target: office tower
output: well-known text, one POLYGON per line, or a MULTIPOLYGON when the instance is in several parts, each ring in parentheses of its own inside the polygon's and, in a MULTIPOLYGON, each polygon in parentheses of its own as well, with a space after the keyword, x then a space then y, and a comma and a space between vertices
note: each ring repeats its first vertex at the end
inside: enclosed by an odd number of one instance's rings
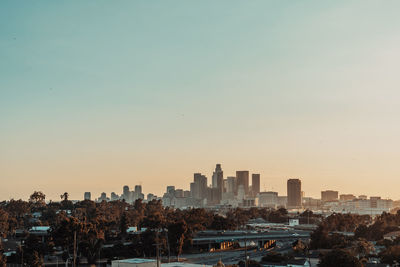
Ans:
POLYGON ((173 195, 175 191, 175 186, 167 186, 166 192, 168 193, 166 194, 170 194, 173 195))
POLYGON ((84 200, 91 200, 91 193, 89 192, 85 192, 84 195, 84 200))
POLYGON ((123 188, 122 200, 123 198, 125 201, 129 201, 130 195, 129 186, 125 185, 123 188))
POLYGON ((107 197, 105 192, 102 192, 99 198, 98 199, 99 202, 106 201, 107 201, 107 197))
POLYGON ((194 184, 193 189, 192 191, 192 186, 191 184, 192 197, 196 198, 197 199, 203 199, 207 198, 207 177, 203 175, 200 173, 195 173, 194 176, 194 184))
POLYGON ((333 201, 337 201, 338 199, 338 191, 328 190, 324 191, 321 191, 321 200, 324 202, 333 201))
POLYGON ((287 196, 278 196, 278 208, 281 207, 286 208, 287 206, 287 198, 288 200, 287 196))
POLYGON ((213 203, 217 203, 218 204, 222 198, 222 194, 224 191, 223 176, 223 172, 221 166, 221 164, 216 164, 216 167, 212 177, 212 188, 214 188, 218 190, 213 191, 213 203))
POLYGON ((191 196, 190 191, 186 190, 182 193, 184 193, 184 197, 187 198, 189 198, 191 196))
POLYGON ((301 195, 301 181, 298 179, 289 179, 287 182, 287 204, 288 208, 301 208, 301 202, 302 204, 301 195))
POLYGON ((252 184, 251 189, 252 187, 252 193, 254 197, 257 196, 258 193, 260 193, 260 174, 252 174, 252 184))
POLYGON ((371 195, 370 200, 370 207, 373 208, 377 208, 378 206, 378 201, 381 200, 381 197, 372 197, 371 195))
POLYGON ((195 183, 193 182, 191 183, 190 184, 190 195, 192 198, 196 198, 196 196, 198 196, 197 188, 195 183))
POLYGON ((245 190, 243 185, 241 183, 239 186, 238 184, 238 188, 237 199, 239 200, 243 200, 245 197, 245 190))
POLYGON ((184 197, 184 193, 183 189, 176 189, 174 194, 176 198, 177 197, 184 197))
POLYGON ((147 195, 147 201, 151 201, 157 198, 156 197, 154 194, 150 193, 148 194, 147 195))
POLYGON ((246 196, 249 192, 249 171, 238 171, 236 172, 237 182, 237 183, 238 188, 241 184, 243 186, 244 192, 246 196))
POLYGON ((210 205, 216 205, 220 204, 222 197, 221 193, 219 189, 220 188, 208 188, 208 197, 207 204, 210 205))
POLYGON ((226 192, 229 193, 233 193, 237 192, 237 183, 236 185, 237 180, 236 177, 227 177, 227 183, 226 192))
POLYGON ((119 199, 119 196, 114 192, 112 192, 111 195, 111 201, 115 201, 119 199))
POLYGON ((340 200, 343 201, 351 201, 357 198, 356 197, 356 196, 352 194, 341 194, 340 196, 340 200))
POLYGON ((142 194, 142 186, 140 185, 135 185, 135 193, 139 195, 140 194, 142 194))
POLYGON ((273 192, 269 191, 271 192, 263 192, 259 193, 259 199, 258 203, 259 207, 266 207, 273 208, 277 208, 278 204, 278 194, 277 192, 273 192))
POLYGON ((142 192, 142 186, 140 185, 135 185, 135 190, 130 193, 130 195, 129 202, 133 202, 137 200, 138 199, 144 199, 144 194, 142 192))
POLYGON ((216 164, 216 167, 212 177, 212 188, 222 188, 223 190, 223 170, 222 172, 221 164, 216 164))

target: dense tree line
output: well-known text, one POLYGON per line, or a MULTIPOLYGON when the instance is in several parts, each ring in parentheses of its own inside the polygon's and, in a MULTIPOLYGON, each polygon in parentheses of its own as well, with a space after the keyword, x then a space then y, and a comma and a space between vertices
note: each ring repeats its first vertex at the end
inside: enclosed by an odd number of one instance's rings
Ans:
MULTIPOLYGON (((236 208, 229 210, 223 214, 213 211, 200 208, 195 208, 182 210, 163 207, 161 201, 155 200, 145 203, 140 199, 131 204, 121 201, 95 203, 87 200, 74 203, 70 201, 68 193, 60 194, 60 202, 45 202, 46 196, 41 192, 33 192, 28 201, 18 200, 12 200, 0 203, 0 235, 5 236, 14 236, 17 229, 25 229, 25 244, 20 249, 16 258, 20 258, 24 254, 24 261, 31 266, 42 266, 44 255, 51 255, 55 248, 63 250, 63 260, 72 259, 74 251, 74 243, 76 243, 78 260, 83 257, 90 263, 95 263, 100 256, 109 258, 118 257, 122 258, 133 257, 154 256, 156 252, 155 243, 160 249, 160 253, 165 256, 179 256, 183 251, 191 249, 192 239, 198 231, 207 230, 233 230, 243 228, 250 219, 262 218, 270 222, 287 222, 288 216, 286 209, 251 208, 247 209, 236 208), (50 226, 51 231, 43 243, 36 235, 29 235, 27 230, 34 226, 50 226), (127 229, 133 225, 142 230, 139 234, 128 234, 127 229), (102 247, 106 243, 114 246, 102 247)), ((314 219, 314 215, 305 213, 301 216, 314 219)))
POLYGON ((370 256, 379 257, 382 263, 393 264, 400 261, 400 238, 393 240, 388 240, 384 239, 384 234, 400 230, 400 212, 393 214, 387 213, 383 213, 373 219, 368 216, 363 216, 351 214, 333 214, 324 219, 318 226, 316 230, 311 235, 310 249, 335 249, 330 253, 322 256, 320 266, 336 266, 327 264, 330 260, 337 264, 345 264, 332 260, 340 257, 351 263, 347 266, 362 266, 354 263, 355 258, 361 262, 370 256), (379 246, 385 247, 378 255, 374 250, 373 242, 379 246), (346 235, 346 232, 351 232, 355 235, 346 235))

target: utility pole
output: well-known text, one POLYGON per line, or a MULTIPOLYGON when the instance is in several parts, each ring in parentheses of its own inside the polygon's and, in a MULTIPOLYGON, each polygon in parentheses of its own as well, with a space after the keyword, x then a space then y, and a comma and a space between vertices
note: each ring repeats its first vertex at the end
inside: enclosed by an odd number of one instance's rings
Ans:
POLYGON ((156 257, 157 267, 160 267, 160 262, 159 247, 160 243, 159 245, 159 229, 156 229, 157 233, 156 234, 156 244, 153 245, 156 246, 156 257))
POLYGON ((24 245, 25 241, 23 240, 22 240, 19 247, 20 247, 21 251, 21 266, 24 266, 24 245))
POLYGON ((160 261, 159 248, 159 244, 157 241, 156 248, 157 251, 156 252, 157 263, 157 267, 160 267, 160 261))
MULTIPOLYGON (((168 229, 166 229, 166 235, 168 250, 168 263, 170 263, 170 247, 168 235, 168 229)), ((179 259, 178 260, 179 262, 179 259)))
POLYGON ((245 267, 248 267, 248 263, 247 248, 247 235, 245 238, 245 267))
POLYGON ((74 246, 73 259, 73 267, 76 267, 76 231, 74 231, 74 241, 73 248, 74 246))

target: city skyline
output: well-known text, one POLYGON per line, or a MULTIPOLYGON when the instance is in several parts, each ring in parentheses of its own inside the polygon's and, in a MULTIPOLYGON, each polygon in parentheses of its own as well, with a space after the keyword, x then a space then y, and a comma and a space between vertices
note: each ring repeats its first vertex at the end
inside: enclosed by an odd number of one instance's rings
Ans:
POLYGON ((400 1, 351 1, 345 4, 339 2, 211 1, 170 3, 166 2, 124 1, 117 4, 105 1, 56 3, 51 1, 18 2, 5 0, 0 3, 0 170, 0 199, 19 198, 27 199, 34 190, 41 190, 51 199, 57 200, 62 192, 69 192, 72 198, 82 198, 83 192, 90 190, 95 196, 106 190, 117 191, 121 185, 142 184, 145 192, 162 193, 168 184, 187 189, 194 172, 205 173, 210 182, 216 161, 224 165, 224 176, 235 175, 237 170, 257 170, 261 175, 260 188, 285 193, 287 178, 300 177, 306 195, 319 197, 321 190, 330 189, 345 193, 364 194, 400 199, 399 134, 400 94, 398 89, 400 60, 399 15, 400 1))
MULTIPOLYGON (((289 181, 300 180, 300 191, 303 195, 301 197, 324 200, 323 194, 336 194, 336 198, 339 199, 339 196, 368 197, 374 197, 378 196, 387 199, 400 200, 400 198, 392 198, 378 192, 370 194, 359 191, 352 192, 348 191, 343 191, 336 189, 339 186, 333 187, 325 187, 321 186, 320 190, 315 194, 308 194, 305 188, 309 188, 304 183, 305 179, 302 177, 287 177, 282 179, 282 186, 283 190, 276 190, 272 187, 263 186, 263 175, 256 171, 243 169, 241 170, 235 171, 235 175, 226 174, 222 174, 223 182, 229 182, 230 177, 236 179, 235 183, 239 183, 240 178, 237 178, 244 172, 247 176, 248 191, 244 190, 246 195, 256 197, 253 193, 252 195, 253 177, 256 176, 260 182, 259 192, 276 192, 280 196, 288 197, 289 181)), ((71 199, 76 200, 86 199, 86 193, 90 195, 92 200, 96 200, 98 196, 105 194, 108 198, 113 194, 123 197, 127 190, 132 189, 136 190, 137 187, 140 187, 140 193, 143 193, 141 199, 146 199, 148 194, 154 195, 156 197, 161 198, 165 192, 165 188, 174 187, 174 191, 176 189, 191 191, 191 183, 193 183, 193 177, 200 176, 206 179, 204 186, 211 189, 214 188, 213 179, 215 171, 218 168, 224 173, 225 168, 221 169, 222 164, 216 163, 217 167, 213 170, 209 171, 210 175, 205 172, 194 172, 188 180, 187 184, 182 186, 168 183, 158 192, 149 190, 144 186, 142 181, 129 183, 118 185, 114 185, 113 187, 100 189, 94 191, 89 188, 82 189, 82 192, 79 191, 67 192, 71 198, 71 199)), ((30 194, 36 191, 40 191, 44 193, 47 201, 59 201, 61 192, 50 192, 50 193, 40 189, 33 189, 27 196, 17 197, 10 196, 10 198, 0 199, 0 201, 14 199, 21 199, 25 200, 29 199, 30 194)), ((229 184, 225 184, 222 189, 223 190, 229 188, 229 184)), ((294 206, 288 204, 288 207, 294 208, 294 206)), ((97 188, 94 184, 92 188, 97 188)), ((236 186, 236 193, 237 191, 237 184, 236 186)))

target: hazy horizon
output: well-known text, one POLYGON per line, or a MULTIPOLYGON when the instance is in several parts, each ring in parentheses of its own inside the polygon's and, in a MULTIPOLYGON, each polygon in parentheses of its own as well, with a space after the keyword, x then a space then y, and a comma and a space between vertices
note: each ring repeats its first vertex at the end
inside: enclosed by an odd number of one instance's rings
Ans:
POLYGON ((345 193, 362 194, 400 199, 400 194, 397 189, 400 185, 399 102, 400 33, 399 1, 278 2, 274 1, 160 1, 82 2, 34 1, 30 2, 2 1, 0 5, 0 186, 0 200, 27 198, 35 190, 43 191, 50 199, 58 200, 61 193, 69 192, 72 199, 82 199, 84 191, 90 191, 95 199, 102 191, 121 193, 123 185, 142 184, 144 193, 152 192, 160 196, 168 184, 187 190, 195 172, 206 174, 209 183, 216 163, 221 163, 225 176, 235 175, 237 169, 261 174, 261 190, 275 191, 286 196, 286 180, 293 177, 300 178, 306 196, 320 197, 320 191, 330 189, 345 193))

